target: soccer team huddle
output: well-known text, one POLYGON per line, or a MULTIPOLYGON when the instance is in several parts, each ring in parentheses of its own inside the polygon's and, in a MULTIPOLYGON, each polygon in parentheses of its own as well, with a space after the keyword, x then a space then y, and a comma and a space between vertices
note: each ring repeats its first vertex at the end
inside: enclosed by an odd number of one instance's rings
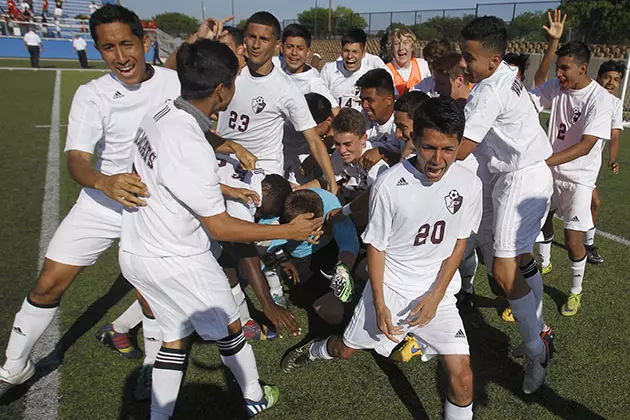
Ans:
POLYGON ((580 309, 586 261, 603 263, 593 243, 598 198, 595 187, 605 141, 610 141, 610 170, 616 173, 622 106, 616 95, 624 70, 620 62, 603 62, 594 81, 587 74, 591 51, 583 42, 569 42, 558 48, 565 18, 557 11, 549 15, 549 47, 532 83, 523 80, 527 57, 506 53, 507 36, 504 22, 493 16, 475 18, 463 28, 458 49, 447 41, 431 41, 418 58, 416 35, 405 29, 394 29, 387 38, 388 63, 366 52, 366 35, 361 29, 350 30, 341 40, 341 57, 318 70, 306 62, 312 38, 306 27, 293 23, 282 31, 277 19, 267 11, 253 14, 242 31, 211 18, 159 68, 144 63, 150 43, 135 12, 109 3, 92 14, 89 31, 111 72, 78 88, 71 107, 65 150, 71 176, 85 188, 49 244, 42 273, 16 315, 0 375, 0 398, 10 388, 26 383, 36 372, 29 353, 56 314, 62 295, 82 269, 93 264, 118 239, 120 272, 136 289, 137 299, 119 318, 98 329, 97 338, 127 358, 143 356, 130 340, 128 331, 142 323, 145 360, 134 392, 137 399, 151 399, 151 420, 171 418, 185 371, 193 335, 217 344, 223 364, 230 369, 242 391, 246 413, 251 417, 279 402, 279 387, 260 383, 251 341, 274 339, 284 330, 296 337, 302 332, 289 308, 304 308, 317 322, 343 330, 343 334, 316 338, 286 352, 279 365, 291 374, 315 361, 349 357, 362 348, 403 363, 419 355, 424 362, 438 355, 449 382, 444 408, 445 419, 472 419, 474 395, 468 340, 460 313, 473 305, 473 282, 479 254, 484 261, 493 293, 508 299, 502 319, 515 322, 523 341, 512 353, 525 359, 522 391, 534 394, 545 381, 556 336, 544 320, 542 275, 549 272, 554 213, 563 220, 571 271, 570 292, 561 314, 574 317, 580 309), (250 284, 271 326, 252 320, 241 284, 250 284), (552 109, 548 135, 539 122, 539 112, 552 109), (556 78, 545 80, 556 56, 556 78), (541 268, 533 254, 536 241, 541 268))

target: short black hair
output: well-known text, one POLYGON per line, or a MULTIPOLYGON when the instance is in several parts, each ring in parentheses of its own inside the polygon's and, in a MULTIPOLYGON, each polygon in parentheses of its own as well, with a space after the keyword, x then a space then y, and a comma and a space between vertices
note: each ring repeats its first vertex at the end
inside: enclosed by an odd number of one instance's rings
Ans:
POLYGON ((605 73, 613 71, 620 73, 622 80, 625 75, 625 69, 623 61, 608 60, 600 65, 598 72, 598 78, 602 76, 605 73))
POLYGON ((243 45, 245 39, 244 32, 242 29, 232 26, 224 26, 223 29, 229 33, 233 40, 236 46, 243 45))
POLYGON ((327 118, 332 117, 332 106, 329 100, 325 97, 320 94, 313 92, 304 95, 309 108, 311 114, 316 123, 319 124, 327 119, 327 118))
POLYGON ((296 217, 302 214, 309 213, 313 213, 315 217, 323 217, 324 208, 322 199, 315 191, 307 189, 290 192, 284 204, 284 213, 281 219, 282 223, 288 223, 296 217))
POLYGON ((526 71, 529 65, 529 60, 530 56, 528 54, 520 53, 507 53, 503 58, 504 61, 509 64, 517 67, 523 76, 524 77, 526 71))
POLYGON ((281 29, 280 24, 277 18, 272 14, 265 11, 261 11, 257 12, 250 16, 245 27, 246 29, 250 23, 263 25, 272 27, 274 35, 277 39, 281 39, 281 29))
POLYGON ((429 98, 417 111, 414 115, 414 128, 413 133, 414 139, 422 137, 423 133, 425 129, 432 129, 447 135, 456 135, 459 144, 463 136, 465 124, 465 118, 463 108, 456 101, 449 97, 429 98))
POLYGON ((427 94, 421 91, 410 91, 398 98, 398 100, 394 104, 394 110, 400 112, 405 112, 412 119, 414 118, 416 111, 430 98, 427 94))
POLYGON ((226 87, 231 87, 239 70, 239 66, 237 58, 229 47, 219 42, 206 39, 201 39, 191 44, 185 42, 178 50, 176 57, 177 72, 181 87, 181 96, 185 99, 203 99, 212 95, 219 84, 223 83, 226 87))
POLYGON ((464 40, 479 41, 485 49, 496 51, 503 57, 507 48, 507 29, 504 21, 496 16, 482 16, 474 19, 464 26, 461 33, 464 40))
POLYGON ((294 23, 287 26, 282 33, 282 43, 284 43, 288 37, 300 37, 304 39, 306 43, 307 47, 311 47, 312 37, 311 33, 307 27, 303 25, 294 23))
POLYGON ((393 80, 391 74, 386 70, 382 68, 379 68, 370 70, 360 77, 355 84, 358 87, 364 89, 374 88, 381 92, 385 92, 390 95, 395 96, 393 80))
POLYGON ((119 5, 109 3, 104 5, 92 14, 89 21, 90 33, 95 44, 99 43, 96 31, 96 27, 102 24, 117 22, 124 23, 129 25, 132 33, 142 41, 144 38, 144 31, 140 20, 136 13, 131 10, 119 5))
POLYGON ((556 52, 556 57, 563 57, 567 56, 572 57, 577 64, 589 64, 591 56, 591 52, 590 49, 586 43, 579 41, 570 41, 559 48, 556 52))
POLYGON ((267 174, 260 184, 264 192, 265 200, 264 206, 271 214, 265 214, 266 217, 281 217, 284 212, 284 204, 287 198, 292 191, 291 185, 286 179, 279 175, 275 174, 267 174))
POLYGON ((361 29, 357 28, 353 28, 348 31, 341 39, 341 44, 342 48, 345 44, 352 43, 360 43, 364 49, 367 42, 367 36, 365 32, 361 29))

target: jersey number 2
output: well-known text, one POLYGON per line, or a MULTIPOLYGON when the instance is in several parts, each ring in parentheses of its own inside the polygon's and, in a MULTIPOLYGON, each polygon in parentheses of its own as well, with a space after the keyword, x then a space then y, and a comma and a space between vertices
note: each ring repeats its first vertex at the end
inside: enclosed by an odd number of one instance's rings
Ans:
POLYGON ((236 129, 240 132, 245 132, 247 129, 249 124, 250 118, 247 114, 240 114, 240 122, 236 123, 239 119, 238 114, 234 111, 230 111, 230 117, 228 123, 229 128, 236 129))
POLYGON ((414 246, 424 245, 429 237, 432 244, 437 244, 441 243, 444 238, 445 232, 445 228, 446 222, 443 220, 439 220, 432 226, 428 224, 422 225, 419 229, 414 242, 414 246))
POLYGON ((565 136, 567 129, 566 125, 564 123, 560 123, 558 128, 557 139, 560 140, 565 140, 565 136))

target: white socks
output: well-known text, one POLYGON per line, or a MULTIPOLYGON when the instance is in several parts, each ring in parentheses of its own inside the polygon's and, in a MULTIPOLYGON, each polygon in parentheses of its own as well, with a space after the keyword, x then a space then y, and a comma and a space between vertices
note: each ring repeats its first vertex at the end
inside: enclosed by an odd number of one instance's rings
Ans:
POLYGON ((551 262, 550 257, 551 259, 551 251, 552 239, 549 240, 544 242, 538 243, 538 255, 541 261, 542 266, 544 267, 548 267, 551 262))
POLYGON ((466 406, 459 406, 453 403, 447 398, 446 398, 444 410, 445 412, 445 420, 471 420, 473 417, 473 404, 472 402, 466 406))
POLYGON ((593 228, 585 232, 585 237, 584 242, 585 246, 592 246, 594 245, 594 241, 596 230, 596 229, 594 226, 593 228))
POLYGON ((157 420, 168 419, 172 416, 187 364, 187 353, 183 350, 170 349, 162 347, 158 353, 152 373, 152 389, 151 420, 157 420))
POLYGON ((544 289, 542 276, 538 269, 536 261, 532 260, 529 264, 524 267, 520 267, 521 272, 533 293, 536 305, 537 328, 541 331, 545 325, 543 311, 543 299, 544 289))
POLYGON ((333 358, 329 353, 327 347, 330 337, 320 341, 316 341, 312 343, 309 349, 309 357, 311 360, 322 359, 329 360, 333 358))
POLYGON ((586 264, 587 260, 586 256, 579 261, 570 260, 572 280, 572 284, 570 292, 574 294, 578 294, 582 292, 582 285, 584 278, 586 264))
POLYGON ((271 296, 283 296, 283 290, 280 278, 278 274, 277 274, 275 270, 264 270, 263 273, 267 281, 270 291, 271 296))
POLYGON ((239 315, 242 326, 252 319, 248 309, 247 302, 244 293, 239 283, 237 285, 231 288, 232 293, 234 298, 234 300, 239 309, 239 315))
POLYGON ((143 363, 145 365, 152 365, 156 362, 156 357, 161 348, 163 339, 162 332, 157 321, 144 315, 142 315, 144 346, 145 357, 143 363))
POLYGON ((264 396, 262 387, 259 382, 259 377, 255 358, 253 350, 250 344, 246 342, 242 332, 236 336, 231 336, 226 339, 222 339, 217 342, 223 364, 229 368, 241 388, 244 398, 253 401, 260 401, 264 396))
POLYGON ((143 315, 141 306, 138 300, 135 300, 123 314, 116 319, 112 323, 114 330, 119 333, 127 333, 133 328, 139 324, 142 320, 143 315))
POLYGON ((478 261, 477 256, 475 250, 473 250, 472 254, 461 261, 459 268, 461 279, 461 289, 465 292, 471 294, 474 292, 473 285, 474 278, 477 267, 478 261))
POLYGON ((519 331, 524 341, 527 356, 531 359, 539 358, 542 363, 545 359, 545 346, 540 336, 540 330, 538 323, 536 312, 536 300, 531 290, 528 294, 518 299, 509 300, 519 331))

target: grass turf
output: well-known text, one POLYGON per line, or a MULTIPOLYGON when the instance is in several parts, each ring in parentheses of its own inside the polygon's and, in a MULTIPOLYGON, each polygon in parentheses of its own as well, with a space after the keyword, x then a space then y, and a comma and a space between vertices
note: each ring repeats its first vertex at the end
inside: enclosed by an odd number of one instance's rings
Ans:
MULTIPOLYGON (((40 59, 40 68, 47 68, 70 69, 80 69, 80 65, 78 60, 64 60, 44 59, 40 59)), ((31 68, 30 59, 0 58, 0 67, 10 67, 31 68)), ((102 69, 106 69, 105 63, 101 60, 89 60, 89 68, 102 69)))
MULTIPOLYGON (((546 277, 545 316, 557 335, 557 351, 545 387, 538 393, 527 398, 520 390, 522 375, 521 361, 510 358, 509 352, 520 340, 515 326, 503 323, 497 314, 505 304, 490 293, 482 266, 476 277, 477 309, 464 317, 471 346, 471 357, 475 381, 475 407, 478 419, 626 418, 630 405, 627 383, 630 378, 630 365, 625 354, 630 345, 630 337, 623 331, 630 317, 624 306, 627 301, 625 261, 629 248, 597 236, 596 241, 606 261, 605 265, 587 267, 582 313, 572 319, 563 318, 558 312, 569 286, 569 269, 565 251, 561 247, 562 237, 561 226, 556 220, 556 237, 559 243, 551 250, 555 270, 546 277)), ((304 338, 286 338, 254 344, 261 380, 281 386, 281 397, 278 406, 260 415, 261 419, 312 419, 441 418, 446 379, 443 371, 435 360, 425 363, 415 360, 407 364, 394 364, 369 352, 359 352, 353 360, 315 363, 290 375, 279 371, 279 362, 285 351, 304 338)), ((140 361, 126 360, 105 349, 92 337, 98 326, 117 317, 134 298, 123 283, 114 281, 119 273, 115 246, 81 275, 67 293, 62 303, 61 322, 63 361, 61 366, 60 419, 143 419, 148 417, 149 404, 133 402, 132 392, 140 361)), ((15 100, 3 110, 10 124, 3 122, 0 150, 7 150, 8 166, 2 165, 0 191, 4 191, 2 250, 0 281, 6 303, 0 318, 0 330, 8 332, 15 312, 35 277, 45 156, 48 134, 47 130, 38 129, 29 134, 23 125, 28 124, 49 124, 53 73, 14 72, 11 80, 2 78, 0 89, 15 100), (24 117, 38 102, 44 110, 36 123, 24 117), (25 180, 15 176, 16 171, 29 174, 25 180), (17 88, 26 83, 33 89, 17 88)), ((190 365, 176 408, 175 418, 239 418, 241 400, 240 393, 230 374, 222 368, 216 347, 211 344, 195 344, 190 365)), ((630 181, 630 167, 622 165, 620 176, 612 176, 603 168, 599 183, 603 204, 598 224, 603 230, 629 238, 627 211, 628 198, 622 193, 630 181)), ((73 93, 80 84, 98 75, 92 73, 64 72, 62 77, 61 122, 65 125, 73 93)), ((64 159, 62 169, 60 214, 65 215, 75 200, 79 189, 66 172, 64 159)), ((7 405, 0 405, 0 419, 19 419, 21 399, 7 405)), ((302 328, 307 332, 307 318, 302 310, 294 310, 302 328)), ((630 149, 622 147, 619 161, 630 162, 630 149)), ((0 344, 4 349, 8 336, 5 332, 0 344)), ((630 140, 630 135, 624 135, 622 142, 630 140)))

